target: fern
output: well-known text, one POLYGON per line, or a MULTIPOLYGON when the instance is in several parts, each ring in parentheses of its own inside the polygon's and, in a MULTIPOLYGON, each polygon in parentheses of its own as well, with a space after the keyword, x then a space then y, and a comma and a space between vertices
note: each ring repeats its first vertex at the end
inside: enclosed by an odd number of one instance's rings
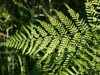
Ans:
POLYGON ((99 40, 100 35, 98 31, 100 31, 99 28, 99 18, 96 16, 99 12, 95 10, 95 8, 99 9, 99 5, 96 1, 96 3, 92 2, 86 2, 86 3, 87 21, 83 19, 80 19, 79 14, 77 13, 67 5, 65 3, 66 8, 67 8, 69 13, 72 18, 72 19, 69 18, 61 12, 58 11, 54 9, 55 10, 53 10, 59 19, 57 19, 45 12, 44 13, 49 20, 49 22, 47 22, 39 20, 34 20, 40 25, 35 25, 31 23, 27 26, 22 26, 23 31, 21 31, 13 36, 10 37, 12 38, 7 39, 6 42, 2 42, 0 43, 1 47, 2 45, 20 50, 23 50, 21 51, 23 55, 27 55, 34 59, 37 59, 37 64, 41 65, 42 72, 45 74, 56 75, 91 75, 100 74, 100 68, 97 66, 100 66, 99 62, 100 62, 99 58, 100 58, 99 53, 100 55, 100 48, 99 46, 100 42, 100 38, 99 40), (98 19, 96 20, 94 22, 94 19, 98 19), (97 7, 94 6, 97 5, 97 7))
MULTIPOLYGON (((71 33, 75 33, 79 30, 77 30, 78 28, 73 24, 75 23, 71 23, 73 22, 69 19, 68 20, 68 16, 67 18, 63 13, 60 12, 60 14, 57 10, 53 10, 56 12, 57 16, 59 16, 60 20, 64 25, 66 28, 67 29, 68 29, 71 33)), ((67 31, 66 29, 66 34, 67 32, 67 31)))

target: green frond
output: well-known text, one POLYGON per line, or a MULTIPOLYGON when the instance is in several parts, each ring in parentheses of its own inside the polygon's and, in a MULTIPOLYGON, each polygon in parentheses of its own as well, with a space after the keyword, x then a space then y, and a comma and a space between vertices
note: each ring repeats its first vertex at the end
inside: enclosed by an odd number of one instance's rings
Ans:
POLYGON ((42 59, 39 61, 42 62, 49 54, 53 53, 56 47, 59 43, 59 39, 58 38, 54 38, 48 47, 46 53, 42 59))
POLYGON ((33 54, 34 52, 41 43, 43 39, 42 38, 38 38, 35 43, 34 47, 32 49, 30 53, 29 51, 29 55, 33 54))
POLYGON ((64 27, 61 22, 60 22, 56 19, 55 18, 50 16, 49 14, 45 13, 48 18, 49 18, 50 22, 52 25, 53 26, 58 30, 60 34, 65 34, 66 33, 66 29, 64 27))
POLYGON ((49 24, 43 21, 37 20, 35 20, 41 23, 39 24, 41 24, 44 29, 45 27, 45 29, 48 33, 49 34, 53 35, 57 35, 58 33, 51 24, 49 24))
POLYGON ((78 29, 70 19, 67 19, 69 18, 62 13, 57 11, 58 10, 54 10, 59 18, 60 18, 60 20, 63 24, 65 28, 66 26, 66 34, 67 32, 67 28, 71 33, 75 33, 78 32, 78 29))
MULTIPOLYGON (((16 49, 20 52, 22 52, 22 55, 26 55, 32 58, 34 62, 34 58, 37 62, 35 63, 41 65, 41 66, 43 73, 47 74, 48 75, 85 75, 95 75, 100 74, 100 63, 99 65, 100 59, 100 46, 99 48, 100 42, 100 28, 99 21, 100 21, 98 17, 99 12, 96 10, 100 9, 100 5, 97 3, 90 2, 86 2, 85 7, 86 7, 87 19, 84 20, 84 18, 80 18, 80 15, 77 13, 66 4, 65 5, 68 10, 69 13, 72 18, 70 18, 57 10, 54 9, 53 11, 54 11, 57 18, 54 17, 45 12, 44 13, 46 17, 47 17, 49 21, 43 21, 36 19, 35 21, 37 25, 30 23, 30 25, 22 25, 22 32, 21 30, 17 33, 9 38, 4 42, 0 42, 0 46, 4 46, 9 47, 16 49), (96 72, 99 71, 98 73, 96 72), (91 73, 94 72, 93 74, 91 73)), ((19 58, 18 58, 19 60, 21 59, 19 58)), ((21 62, 20 64, 22 64, 21 62)))
POLYGON ((41 51, 46 48, 46 47, 51 41, 51 37, 45 37, 42 42, 39 46, 39 48, 34 52, 32 56, 36 55, 39 51, 41 51))
POLYGON ((31 37, 31 35, 28 29, 23 25, 22 27, 27 34, 30 39, 31 37))
MULTIPOLYGON (((31 23, 29 24, 33 26, 33 28, 37 29, 38 33, 43 37, 44 37, 48 34, 47 33, 45 30, 38 26, 36 26, 31 23)), ((29 25, 28 27, 30 27, 29 25)))
POLYGON ((26 40, 25 39, 21 41, 21 45, 19 47, 20 50, 25 44, 26 40))
POLYGON ((26 53, 27 54, 28 54, 32 51, 35 39, 34 38, 30 40, 30 47, 26 53))
POLYGON ((23 54, 25 54, 26 50, 28 47, 30 41, 28 40, 24 43, 26 44, 22 47, 24 47, 22 53, 23 54))
POLYGON ((88 31, 90 29, 89 25, 84 21, 86 20, 81 19, 80 21, 79 16, 79 14, 77 13, 66 4, 65 5, 68 9, 68 11, 70 15, 75 22, 75 24, 79 29, 80 30, 81 30, 83 34, 84 31, 88 31))
MULTIPOLYGON (((30 39, 34 37, 37 38, 39 38, 40 35, 37 33, 36 29, 31 26, 27 26, 31 32, 29 33, 31 34, 30 39)), ((30 25, 31 25, 31 24, 30 23, 30 25)))
POLYGON ((70 38, 68 37, 64 37, 61 39, 61 43, 59 45, 57 55, 54 61, 57 63, 55 64, 60 64, 64 61, 62 59, 64 58, 66 53, 67 53, 67 50, 64 49, 66 49, 68 44, 69 44, 70 38))

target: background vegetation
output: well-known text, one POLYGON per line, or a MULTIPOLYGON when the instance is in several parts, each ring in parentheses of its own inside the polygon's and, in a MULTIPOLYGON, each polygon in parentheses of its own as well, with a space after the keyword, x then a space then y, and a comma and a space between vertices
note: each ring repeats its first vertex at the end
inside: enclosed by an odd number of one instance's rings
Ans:
POLYGON ((100 30, 99 26, 100 22, 99 18, 100 2, 99 0, 47 0, 0 0, 0 75, 98 75, 100 74, 100 70, 99 66, 100 66, 99 60, 100 56, 100 46, 99 48, 100 41, 99 36, 100 36, 99 32, 100 30), (35 43, 34 45, 34 41, 35 39, 35 43), (51 24, 51 29, 50 27, 51 24))

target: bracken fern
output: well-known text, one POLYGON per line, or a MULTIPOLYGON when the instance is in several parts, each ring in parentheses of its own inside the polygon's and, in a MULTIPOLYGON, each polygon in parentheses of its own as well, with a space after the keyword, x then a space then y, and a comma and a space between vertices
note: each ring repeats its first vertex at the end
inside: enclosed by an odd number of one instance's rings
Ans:
POLYGON ((38 20, 40 19, 35 20, 35 23, 36 21, 38 25, 34 25, 33 23, 29 23, 31 24, 26 26, 23 25, 22 27, 23 31, 21 31, 13 36, 10 37, 12 38, 7 39, 6 42, 2 42, 1 41, 0 46, 5 46, 9 47, 14 48, 22 52, 23 55, 27 55, 31 57, 32 58, 37 60, 37 64, 39 64, 41 69, 42 69, 43 75, 84 75, 99 75, 100 73, 100 59, 100 46, 99 48, 100 40, 100 35, 99 31, 100 31, 99 25, 99 21, 100 21, 98 17, 99 16, 99 12, 98 11, 100 7, 99 1, 95 2, 95 3, 90 1, 85 3, 87 15, 87 19, 86 20, 82 19, 81 20, 78 13, 77 13, 66 4, 65 5, 68 10, 69 13, 72 18, 71 19, 69 18, 61 12, 58 11, 54 9, 53 10, 57 16, 58 18, 53 17, 47 13, 45 11, 44 13, 49 20, 49 22, 38 20))

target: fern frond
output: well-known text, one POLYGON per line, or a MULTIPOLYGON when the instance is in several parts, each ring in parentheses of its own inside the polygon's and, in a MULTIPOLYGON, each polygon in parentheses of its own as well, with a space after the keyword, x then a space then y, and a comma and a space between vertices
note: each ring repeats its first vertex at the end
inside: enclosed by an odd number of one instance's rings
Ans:
POLYGON ((30 39, 31 37, 31 35, 28 29, 24 26, 22 26, 22 27, 27 34, 30 39))
POLYGON ((24 46, 22 53, 23 55, 25 53, 27 49, 29 44, 29 40, 27 40, 24 46))
POLYGON ((61 64, 63 60, 62 60, 67 52, 65 51, 68 51, 64 49, 66 49, 68 44, 69 44, 70 38, 68 37, 64 37, 61 39, 61 43, 59 45, 57 55, 54 61, 57 63, 55 64, 61 64))
MULTIPOLYGON (((66 28, 67 30, 68 28, 71 33, 75 33, 78 32, 78 28, 73 24, 75 23, 71 23, 73 22, 69 19, 68 18, 68 17, 63 14, 64 13, 59 12, 56 10, 54 10, 59 18, 60 18, 60 20, 66 28)), ((67 31, 66 32, 67 34, 67 31)))
MULTIPOLYGON (((40 35, 37 33, 36 29, 31 26, 27 26, 27 28, 29 28, 31 32, 30 33, 29 35, 31 35, 30 38, 30 39, 34 37, 37 38, 39 38, 40 35)), ((30 23, 30 25, 31 25, 31 24, 30 23)), ((27 33, 28 33, 28 32, 27 31, 27 33)))
POLYGON ((46 15, 49 19, 52 25, 53 26, 58 30, 60 34, 65 34, 66 32, 66 30, 62 24, 63 23, 61 23, 56 19, 55 18, 50 16, 49 14, 45 13, 46 15))
POLYGON ((54 50, 59 43, 59 39, 58 38, 54 38, 48 47, 47 50, 46 54, 44 56, 40 61, 41 63, 49 54, 53 53, 54 50))
POLYGON ((84 31, 88 31, 90 29, 88 25, 83 19, 79 20, 79 14, 78 13, 74 13, 76 12, 72 9, 66 4, 65 5, 68 9, 68 11, 72 18, 75 22, 76 26, 82 31, 83 34, 84 31))
POLYGON ((99 16, 100 12, 97 11, 100 10, 100 8, 99 1, 95 2, 91 2, 85 3, 86 10, 87 14, 87 20, 89 23, 91 27, 91 29, 95 31, 96 30, 100 30, 100 26, 99 23, 100 21, 99 16))
POLYGON ((39 47, 33 54, 32 56, 33 56, 39 52, 40 51, 41 51, 46 48, 46 46, 50 43, 51 39, 51 37, 45 37, 39 47))
POLYGON ((29 53, 28 51, 29 55, 33 54, 37 47, 41 44, 42 40, 42 38, 38 38, 36 41, 34 46, 30 52, 29 53))
POLYGON ((0 42, 0 46, 4 46, 14 48, 16 49, 24 55, 26 55, 30 57, 34 60, 34 59, 38 61, 36 63, 41 65, 42 71, 47 74, 64 75, 87 75, 92 75, 96 74, 100 69, 98 66, 100 66, 99 62, 100 62, 99 57, 100 59, 100 46, 99 48, 100 42, 100 30, 99 21, 100 21, 96 15, 100 14, 99 13, 95 8, 96 7, 96 9, 100 9, 99 7, 100 7, 98 3, 96 4, 92 2, 88 2, 87 4, 86 2, 87 20, 86 22, 84 19, 80 19, 79 14, 77 13, 66 4, 65 5, 67 8, 69 13, 72 18, 72 19, 69 18, 61 12, 58 11, 54 9, 54 11, 58 18, 53 18, 55 17, 51 16, 45 12, 44 13, 46 17, 48 17, 49 22, 39 20, 35 20, 38 25, 36 25, 32 23, 29 24, 31 25, 24 26, 23 24, 22 28, 23 30, 19 32, 7 39, 6 38, 6 42, 0 42), (96 72, 94 74, 92 74, 92 72, 96 72), (96 20, 94 22, 94 19, 98 19, 96 20), (95 5, 96 5, 98 6, 94 6, 95 5))
POLYGON ((34 43, 35 39, 34 38, 30 40, 30 47, 26 53, 27 54, 29 54, 32 50, 34 43))
POLYGON ((58 35, 58 33, 51 24, 49 24, 43 21, 37 20, 35 21, 41 22, 39 23, 43 26, 41 27, 44 27, 47 32, 52 35, 58 35))

